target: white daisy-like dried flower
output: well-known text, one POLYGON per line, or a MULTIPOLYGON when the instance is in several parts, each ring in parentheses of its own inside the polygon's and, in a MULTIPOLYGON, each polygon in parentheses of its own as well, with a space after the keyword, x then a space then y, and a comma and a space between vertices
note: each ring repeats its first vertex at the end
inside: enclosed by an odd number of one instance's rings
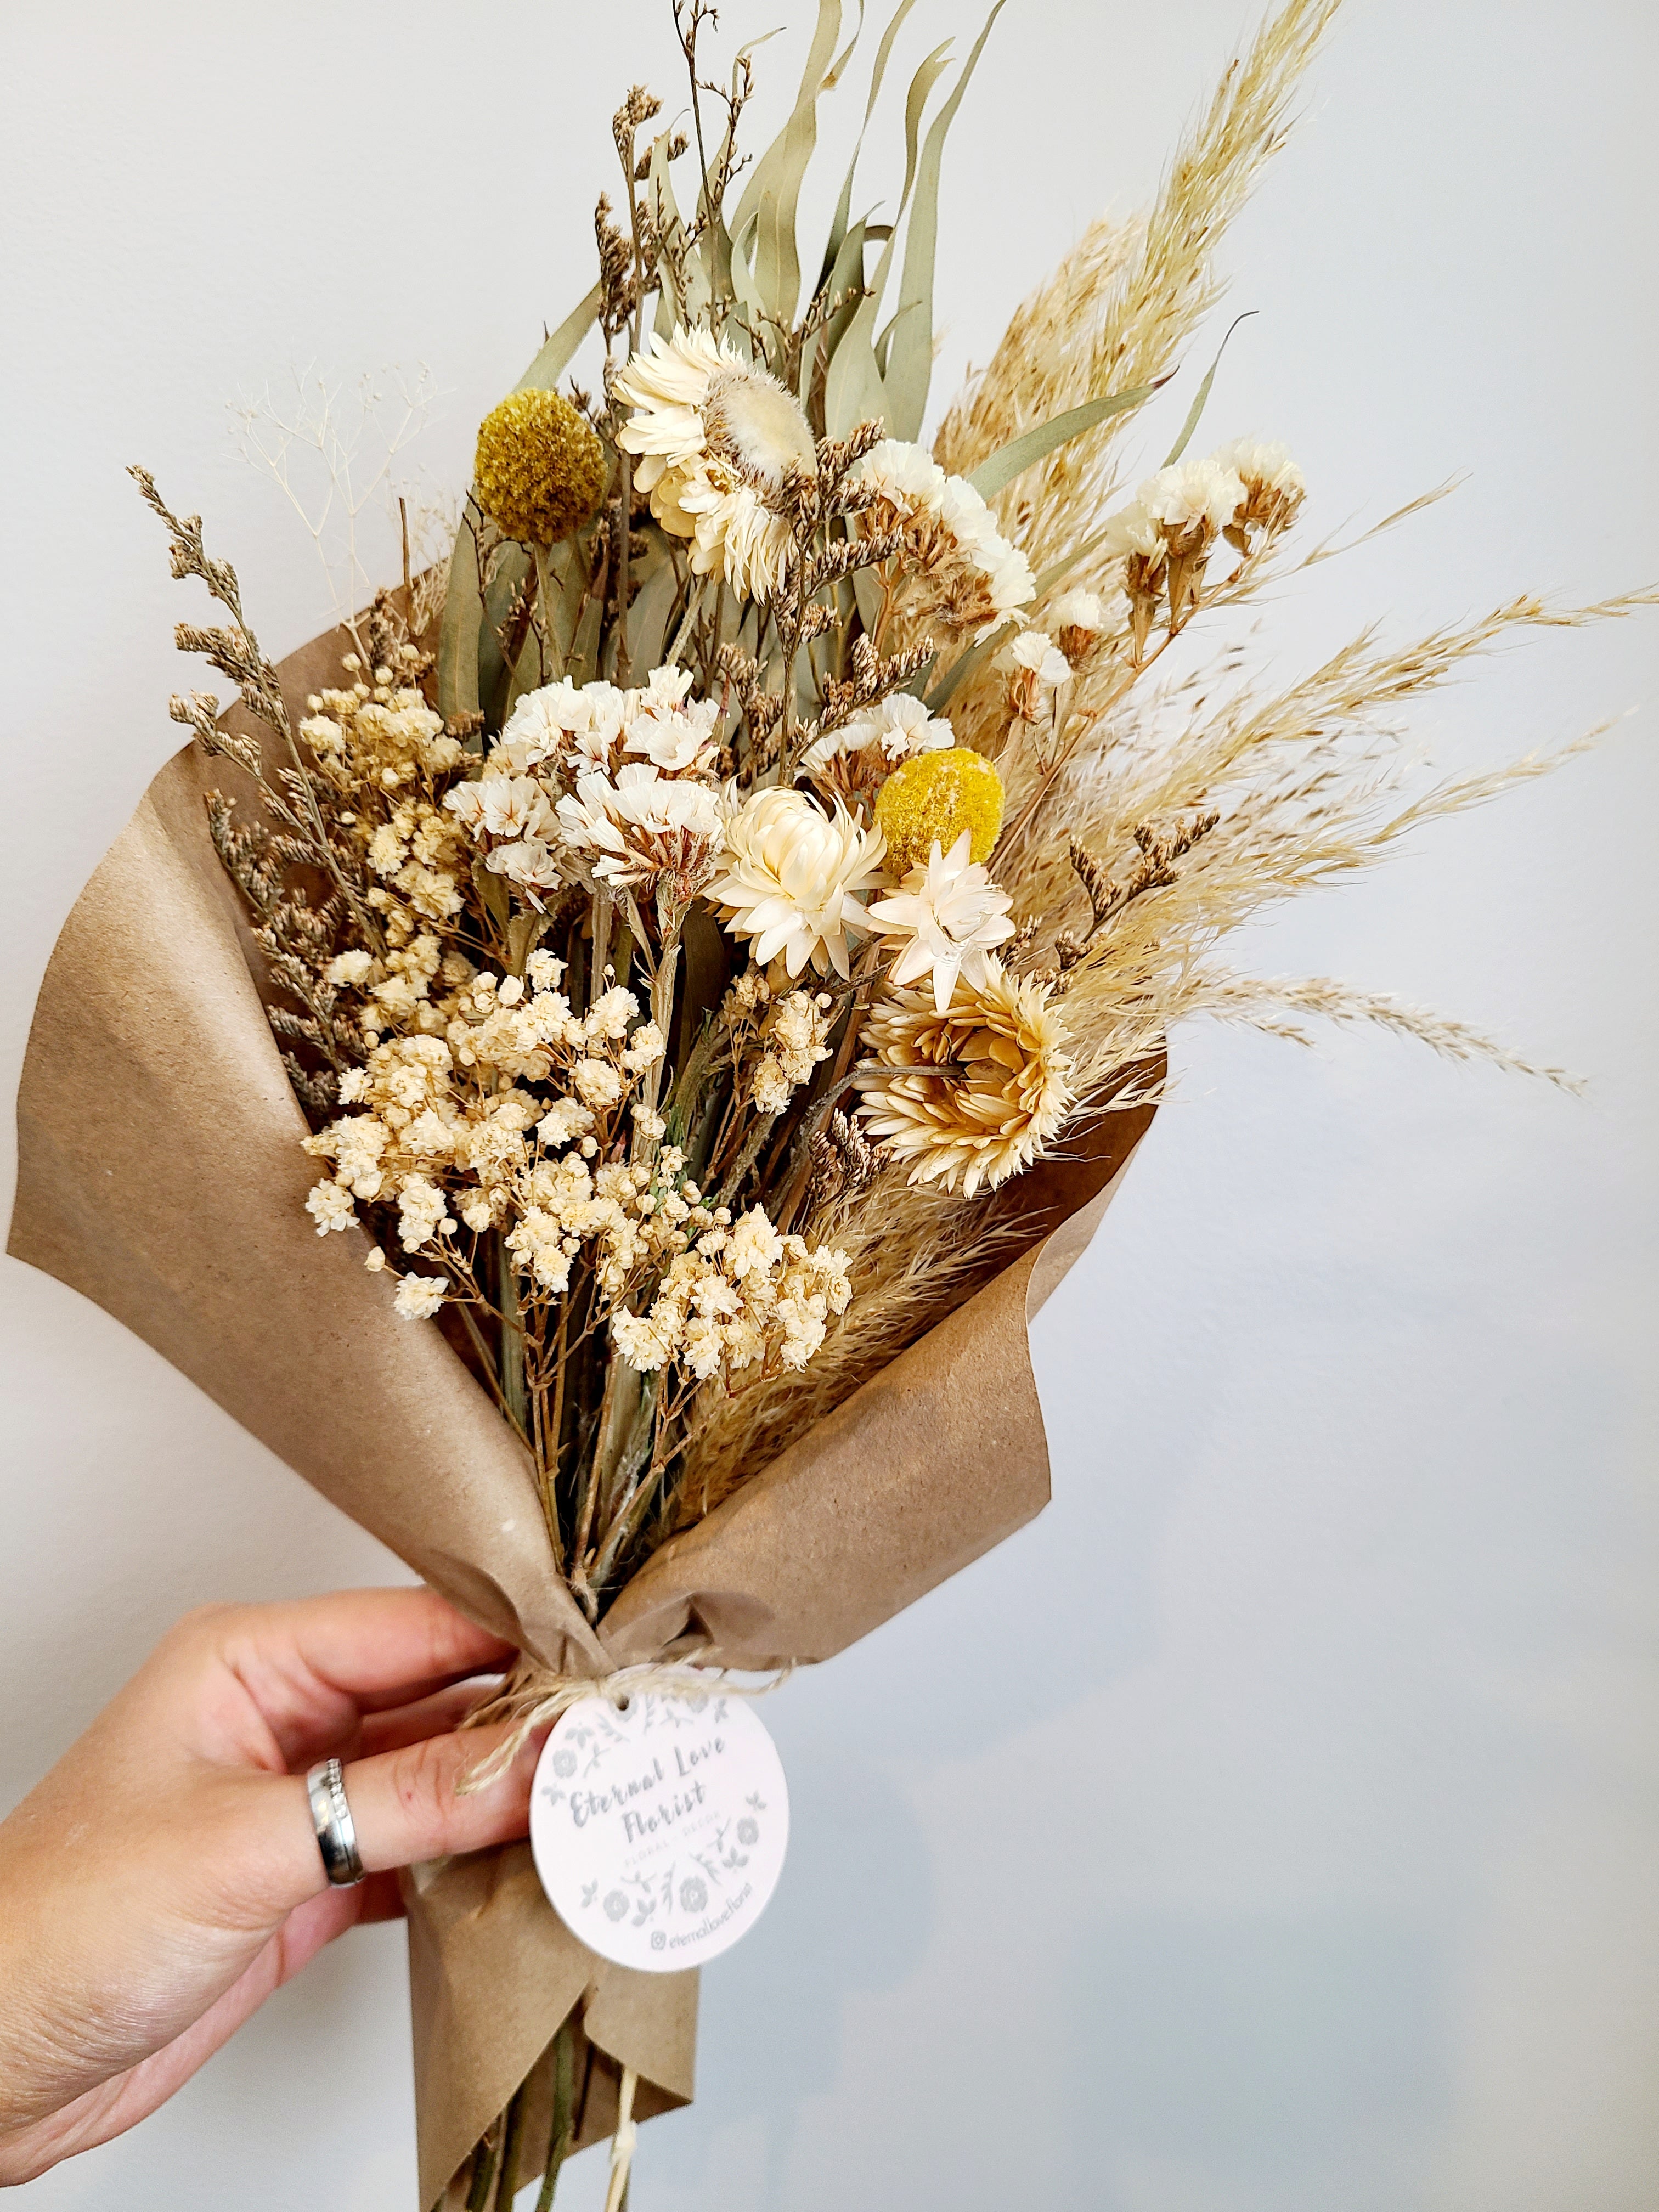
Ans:
POLYGON ((946 474, 922 447, 890 439, 875 446, 859 465, 857 481, 878 496, 864 517, 867 526, 879 532, 902 529, 907 553, 891 587, 896 605, 924 626, 951 641, 984 638, 1036 595, 1036 580, 1025 556, 1001 536, 989 506, 964 478, 946 474))
POLYGON ((877 789, 895 766, 921 753, 954 747, 956 736, 949 719, 933 716, 921 700, 908 693, 897 692, 850 718, 846 724, 814 741, 802 757, 801 769, 829 799, 842 799, 849 805, 872 802, 877 789))
POLYGON ((705 782, 665 775, 653 763, 629 763, 618 769, 614 780, 594 771, 580 776, 575 793, 558 801, 558 823, 569 845, 592 856, 594 876, 619 888, 648 889, 668 878, 682 903, 702 886, 714 861, 724 825, 718 794, 705 782))
POLYGON ((1218 537, 1232 530, 1246 502, 1246 488, 1239 475, 1216 456, 1168 466, 1142 484, 1133 503, 1109 520, 1103 537, 1105 552, 1125 562, 1125 587, 1131 602, 1131 626, 1134 653, 1140 655, 1159 605, 1167 591, 1172 633, 1179 629, 1197 601, 1206 560, 1218 537))
POLYGON ((795 398, 770 374, 745 360, 732 343, 702 329, 677 327, 669 340, 654 334, 616 380, 616 392, 634 410, 617 438, 623 450, 640 457, 635 483, 650 495, 653 514, 666 531, 694 541, 691 565, 698 574, 719 574, 748 598, 766 599, 777 588, 792 542, 787 523, 767 502, 793 471, 813 471, 817 453, 810 426, 795 398))
POLYGON ((872 902, 867 911, 872 929, 901 941, 890 975, 894 985, 902 987, 931 978, 936 1011, 942 1015, 950 1005, 959 975, 974 989, 986 990, 991 979, 991 954, 1016 933, 1008 915, 1012 902, 983 866, 971 860, 971 832, 964 831, 946 855, 934 842, 928 863, 909 870, 899 891, 872 902))
POLYGON ((905 990, 878 1002, 866 1018, 864 1036, 875 1058, 858 1072, 861 1115, 900 1163, 910 1163, 912 1183, 936 1180, 970 1198, 981 1185, 992 1189, 1029 1165, 1060 1131, 1073 1100, 1065 1024, 1046 984, 1009 975, 994 954, 986 960, 983 984, 960 982, 946 1012, 940 1015, 931 995, 905 990))
POLYGON ((724 909, 725 925, 736 938, 751 939, 751 956, 762 966, 781 953, 790 977, 798 976, 809 961, 821 971, 831 966, 844 978, 851 975, 846 933, 867 927, 858 895, 878 883, 886 841, 879 830, 867 830, 838 802, 830 816, 805 794, 788 788, 769 787, 752 793, 727 821, 720 858, 724 872, 707 885, 706 896, 724 909))
POLYGON ((443 1305, 448 1286, 446 1279, 441 1276, 421 1276, 410 1273, 402 1277, 394 1301, 395 1311, 404 1319, 422 1320, 433 1317, 443 1305))

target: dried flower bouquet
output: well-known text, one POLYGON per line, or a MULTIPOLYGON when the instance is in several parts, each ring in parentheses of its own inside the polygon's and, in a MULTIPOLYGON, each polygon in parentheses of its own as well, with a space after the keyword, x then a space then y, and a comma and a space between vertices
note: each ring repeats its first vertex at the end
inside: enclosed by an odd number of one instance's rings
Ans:
MULTIPOLYGON (((1194 459, 1212 368, 1160 468, 1127 489, 1121 444, 1216 301, 1215 242, 1285 132, 1290 96, 1338 0, 1285 0, 1220 84, 1144 221, 1097 223, 1031 298, 925 447, 941 151, 990 22, 924 135, 943 48, 910 82, 901 213, 891 227, 855 219, 850 164, 827 240, 804 283, 795 211, 823 95, 846 71, 838 0, 822 0, 800 92, 782 133, 752 164, 742 153, 751 59, 709 81, 706 0, 673 0, 690 88, 690 133, 659 130, 659 102, 636 87, 613 118, 620 182, 597 206, 598 281, 479 430, 473 483, 447 562, 391 585, 294 669, 273 666, 247 623, 235 574, 134 471, 171 539, 173 574, 204 583, 222 618, 178 635, 237 688, 239 712, 202 691, 172 704, 193 736, 213 849, 242 901, 242 947, 303 1117, 310 1224, 374 1279, 374 1322, 441 1334, 505 1424, 496 1499, 530 1467, 546 1541, 528 1565, 434 1479, 430 1500, 264 1434, 481 1617, 508 1620, 527 1655, 507 1703, 547 1677, 674 1650, 747 1665, 825 1656, 994 1540, 1042 1503, 1041 1443, 1022 1352, 1027 1301, 1083 1237, 1151 1114, 1171 1026, 1205 1012, 1299 1036, 1305 1016, 1380 1020, 1452 1055, 1526 1064, 1460 1024, 1328 981, 1242 977, 1217 961, 1218 940, 1276 900, 1375 860, 1419 822, 1480 801, 1547 760, 1402 794, 1388 717, 1514 629, 1623 612, 1635 599, 1562 613, 1530 599, 1395 648, 1365 630, 1311 675, 1279 693, 1194 646, 1214 619, 1333 552, 1296 550, 1304 481, 1283 447, 1239 437, 1194 459), (990 1424, 1014 1474, 943 1467, 884 1381, 904 1361, 932 1420, 990 1424), (801 1587, 849 1496, 857 1571, 801 1587), (596 328, 604 353, 597 391, 557 387, 596 328)), ((615 1972, 601 1984, 508 1855, 413 1882, 425 2201, 501 2208, 538 2171, 544 2209, 570 2146, 690 2094, 688 2024, 615 1972), (527 2031, 495 2034, 481 1989, 499 1974, 544 1977, 553 1992, 527 2031)), ((75 1243, 43 1201, 15 1242, 203 1368, 75 1243)), ((902 0, 875 55, 866 125, 912 0, 902 0)), ((188 845, 177 778, 157 804, 173 857, 188 845)), ((52 1180, 31 1131, 25 1084, 25 1190, 52 1180)))

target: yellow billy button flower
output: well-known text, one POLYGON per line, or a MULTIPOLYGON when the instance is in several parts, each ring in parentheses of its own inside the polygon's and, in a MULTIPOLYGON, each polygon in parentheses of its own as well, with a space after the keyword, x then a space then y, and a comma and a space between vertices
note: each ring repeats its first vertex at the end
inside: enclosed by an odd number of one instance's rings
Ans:
POLYGON ((530 389, 513 393, 486 416, 479 429, 475 465, 475 488, 479 504, 506 537, 526 544, 549 547, 588 522, 599 510, 605 486, 604 449, 592 428, 572 404, 553 391, 530 389))
POLYGON ((890 873, 900 880, 913 866, 927 865, 934 843, 948 854, 965 831, 970 836, 970 860, 981 864, 989 856, 1002 823, 1004 790, 995 768, 980 754, 964 748, 955 747, 924 753, 902 763, 883 784, 875 804, 876 822, 885 836, 890 873))

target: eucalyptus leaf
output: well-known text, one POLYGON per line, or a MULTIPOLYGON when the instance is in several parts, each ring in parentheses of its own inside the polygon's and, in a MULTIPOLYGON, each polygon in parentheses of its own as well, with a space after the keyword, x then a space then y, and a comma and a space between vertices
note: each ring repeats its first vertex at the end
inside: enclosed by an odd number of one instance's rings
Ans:
POLYGON ((1064 444, 1097 427, 1102 422, 1139 405, 1168 379, 1087 402, 1022 434, 991 454, 967 479, 983 499, 991 500, 1017 477, 1064 444))
POLYGON ((1167 469, 1179 461, 1190 443, 1204 412, 1224 354, 1231 337, 1241 323, 1259 311, 1250 310, 1241 313, 1230 326, 1223 339, 1215 358, 1199 388, 1179 437, 1163 464, 1167 469))
POLYGON ((820 289, 830 276, 848 234, 855 172, 864 140, 879 93, 894 40, 916 0, 902 0, 878 46, 864 116, 832 222, 819 280, 820 289))
POLYGON ((438 658, 438 709, 447 720, 479 713, 478 651, 483 609, 477 532, 483 518, 475 501, 468 496, 453 550, 440 635, 438 658))
POLYGON ((888 397, 890 434, 911 441, 920 435, 931 375, 933 337, 933 300, 941 165, 945 139, 1005 0, 996 0, 951 93, 928 131, 921 158, 907 230, 900 301, 884 380, 888 397))
MULTIPOLYGON (((864 420, 886 419, 891 430, 886 391, 874 348, 875 324, 894 255, 897 222, 886 232, 882 256, 865 296, 832 356, 826 385, 825 422, 828 435, 841 438, 864 420)), ((906 104, 907 167, 898 214, 902 216, 915 182, 921 119, 930 92, 946 64, 951 41, 945 40, 924 59, 913 78, 906 104)))
POLYGON ((662 664, 665 653, 667 621, 678 595, 679 580, 674 564, 665 550, 641 583, 629 611, 627 629, 629 662, 635 672, 647 672, 662 664))
POLYGON ((795 225, 800 186, 817 141, 817 102, 829 76, 842 19, 842 0, 819 0, 817 20, 795 105, 782 131, 758 161, 739 203, 734 225, 734 247, 740 252, 743 234, 751 222, 755 228, 754 279, 762 313, 785 328, 795 321, 801 281, 795 225))
POLYGON ((803 349, 798 395, 804 407, 808 404, 820 356, 830 362, 857 314, 859 301, 844 299, 845 294, 862 288, 864 256, 866 236, 865 223, 859 222, 847 233, 823 289, 829 301, 844 300, 841 307, 830 310, 819 327, 814 330, 803 349))
POLYGON ((600 286, 596 283, 587 295, 546 340, 522 378, 514 388, 515 392, 533 389, 556 390, 560 378, 597 317, 600 301, 600 286))
POLYGON ((479 706, 498 727, 511 678, 498 635, 517 597, 530 576, 531 557, 526 547, 509 543, 501 549, 495 563, 495 571, 483 592, 483 618, 478 627, 477 662, 479 706))

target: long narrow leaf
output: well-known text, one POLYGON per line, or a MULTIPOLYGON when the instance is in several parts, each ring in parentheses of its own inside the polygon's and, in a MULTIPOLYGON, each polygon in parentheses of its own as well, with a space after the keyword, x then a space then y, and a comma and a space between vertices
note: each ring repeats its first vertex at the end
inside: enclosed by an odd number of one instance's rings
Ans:
POLYGON ((1164 467, 1170 467, 1179 461, 1190 443, 1204 412, 1224 354, 1233 333, 1243 320, 1250 319, 1258 311, 1249 310, 1237 317, 1225 334, 1213 362, 1200 384, 1179 437, 1163 464, 1164 467))
POLYGON ((878 45, 864 115, 832 222, 819 279, 820 289, 830 276, 848 234, 855 172, 866 131, 875 107, 894 41, 916 0, 902 0, 878 45))
POLYGON ((1156 383, 1135 387, 1125 392, 1102 397, 1073 408, 1018 435, 990 455, 969 477, 969 483, 988 501, 1003 489, 1011 481, 1061 446, 1096 427, 1100 422, 1139 406, 1167 379, 1156 383))
POLYGON ((907 233, 900 302, 890 343, 889 372, 884 379, 888 398, 890 434, 911 441, 920 434, 931 374, 933 336, 933 297, 942 155, 945 137, 1005 0, 996 0, 950 96, 931 127, 922 151, 907 233))
POLYGON ((598 315, 601 289, 597 283, 579 305, 548 337, 514 390, 555 389, 562 373, 598 315))
POLYGON ((447 720, 479 712, 478 649, 483 607, 477 533, 482 517, 474 500, 467 499, 452 556, 440 635, 438 662, 438 708, 447 720))
POLYGON ((796 103, 781 132, 760 159, 740 201, 734 226, 734 250, 740 252, 742 234, 750 222, 755 225, 754 277, 763 314, 785 328, 794 322, 799 306, 800 279, 796 223, 799 190, 817 138, 817 102, 830 73, 842 18, 842 0, 819 0, 817 21, 796 103))
MULTIPOLYGON (((895 252, 898 222, 896 217, 865 298, 831 356, 826 385, 825 416, 828 435, 843 437, 860 422, 888 417, 887 396, 874 348, 875 323, 895 252)), ((906 102, 907 168, 898 214, 902 217, 915 181, 921 120, 928 96, 946 64, 951 41, 945 40, 924 59, 913 78, 906 102)))

